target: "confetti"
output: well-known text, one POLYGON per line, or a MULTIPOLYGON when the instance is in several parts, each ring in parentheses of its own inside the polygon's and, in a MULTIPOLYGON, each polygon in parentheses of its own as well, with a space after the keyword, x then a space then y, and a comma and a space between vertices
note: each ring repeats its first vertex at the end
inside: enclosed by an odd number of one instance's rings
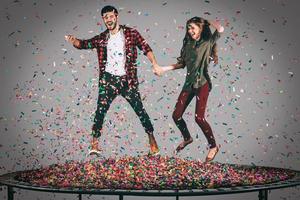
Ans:
POLYGON ((294 177, 297 173, 291 170, 276 168, 256 167, 253 163, 253 166, 245 166, 215 163, 210 163, 206 164, 195 160, 164 156, 146 156, 133 157, 129 156, 116 159, 110 158, 83 162, 73 161, 69 161, 64 164, 56 164, 43 168, 29 171, 19 172, 15 179, 24 182, 34 185, 60 187, 94 188, 103 189, 195 189, 199 189, 225 187, 257 185, 261 184, 287 180, 294 177))

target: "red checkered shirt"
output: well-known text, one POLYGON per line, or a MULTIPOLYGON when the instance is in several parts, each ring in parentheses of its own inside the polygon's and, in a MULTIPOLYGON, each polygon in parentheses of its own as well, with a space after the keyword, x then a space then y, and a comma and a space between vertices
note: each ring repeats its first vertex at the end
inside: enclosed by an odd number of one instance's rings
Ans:
MULTIPOLYGON (((120 27, 124 34, 125 40, 125 51, 126 59, 125 63, 126 79, 127 77, 129 87, 138 86, 137 70, 137 66, 136 61, 138 53, 137 52, 136 46, 146 55, 149 51, 153 51, 152 50, 145 40, 136 29, 135 29, 121 25, 120 27)), ((99 79, 100 81, 103 74, 104 74, 107 60, 107 45, 109 37, 109 31, 107 30, 100 34, 90 39, 84 40, 80 40, 80 46, 75 48, 82 49, 91 49, 96 48, 97 50, 99 66, 99 79)))

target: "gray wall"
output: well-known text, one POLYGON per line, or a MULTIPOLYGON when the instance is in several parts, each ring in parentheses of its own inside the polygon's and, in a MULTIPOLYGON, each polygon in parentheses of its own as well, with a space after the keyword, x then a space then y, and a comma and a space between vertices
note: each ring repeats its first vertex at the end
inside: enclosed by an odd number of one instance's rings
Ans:
MULTIPOLYGON (((219 65, 210 67, 214 87, 210 95, 206 114, 222 152, 217 156, 216 161, 221 162, 270 166, 300 170, 300 126, 300 98, 297 87, 300 83, 299 50, 299 1, 270 0, 250 1, 243 0, 205 1, 182 1, 178 0, 170 1, 123 1, 119 0, 93 1, 68 0, 64 1, 11 1, 1 0, 1 53, 0 138, 0 174, 21 170, 36 168, 55 163, 63 163, 67 160, 88 160, 87 155, 90 138, 90 132, 97 99, 98 66, 96 52, 76 49, 64 41, 64 34, 73 34, 79 38, 89 38, 105 30, 100 12, 103 5, 112 4, 119 9, 121 23, 137 28, 153 49, 159 64, 164 65, 174 63, 179 53, 185 32, 184 28, 186 20, 194 16, 199 16, 210 19, 221 19, 226 31, 218 42, 220 61, 219 65)), ((156 136, 163 155, 170 155, 181 140, 180 133, 173 122, 171 115, 185 78, 185 69, 171 72, 160 78, 153 75, 148 59, 141 54, 139 72, 140 87, 144 104, 154 124, 156 136)), ((113 103, 106 119, 104 131, 100 144, 105 148, 103 154, 114 157, 143 154, 147 153, 147 138, 138 119, 127 102, 119 96, 113 103), (114 137, 118 134, 122 139, 114 137)), ((194 120, 195 103, 193 100, 184 115, 195 141, 178 156, 204 160, 207 152, 205 138, 194 120)), ((16 195, 16 199, 74 199, 74 195, 58 195, 30 192, 19 190, 16 195)), ((300 199, 299 186, 299 188, 271 191, 270 199, 300 199)), ((203 197, 203 199, 256 199, 257 193, 213 197, 203 197)), ((0 199, 6 198, 6 189, 0 191, 0 199)), ((105 196, 102 199, 117 199, 105 196)), ((101 199, 93 195, 90 199, 101 199)), ((192 197, 180 199, 200 199, 192 197)))

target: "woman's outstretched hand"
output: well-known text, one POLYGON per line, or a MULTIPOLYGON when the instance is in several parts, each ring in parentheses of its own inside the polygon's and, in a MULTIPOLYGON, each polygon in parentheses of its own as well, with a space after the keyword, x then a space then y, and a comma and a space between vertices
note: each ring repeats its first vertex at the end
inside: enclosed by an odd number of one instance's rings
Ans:
POLYGON ((152 70, 154 74, 158 76, 162 76, 164 72, 163 68, 157 64, 155 64, 154 66, 153 64, 153 69, 152 70))

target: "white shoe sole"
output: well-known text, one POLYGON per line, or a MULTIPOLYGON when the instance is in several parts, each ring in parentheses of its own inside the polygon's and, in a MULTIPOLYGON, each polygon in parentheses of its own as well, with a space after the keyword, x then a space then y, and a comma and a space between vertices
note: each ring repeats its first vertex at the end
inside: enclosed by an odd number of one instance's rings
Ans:
POLYGON ((96 155, 98 157, 102 156, 101 155, 101 151, 95 150, 90 150, 88 154, 89 156, 96 155))

